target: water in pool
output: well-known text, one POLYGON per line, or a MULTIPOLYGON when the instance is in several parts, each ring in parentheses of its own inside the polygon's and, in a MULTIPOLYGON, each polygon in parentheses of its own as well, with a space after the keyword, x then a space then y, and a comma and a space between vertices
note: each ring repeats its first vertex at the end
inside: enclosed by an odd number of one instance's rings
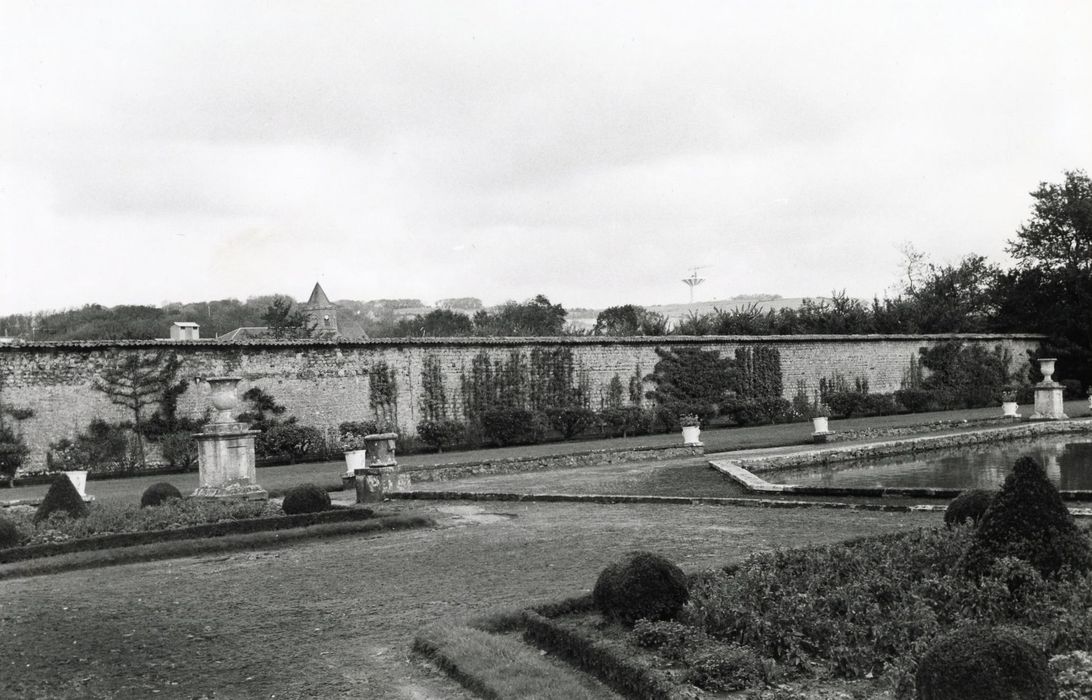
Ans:
POLYGON ((761 476, 772 482, 807 485, 849 487, 888 487, 999 488, 1016 460, 1023 456, 1031 456, 1044 466, 1051 481, 1062 490, 1092 490, 1092 437, 1060 435, 1028 441, 1012 441, 925 452, 914 455, 895 456, 768 473, 761 476))

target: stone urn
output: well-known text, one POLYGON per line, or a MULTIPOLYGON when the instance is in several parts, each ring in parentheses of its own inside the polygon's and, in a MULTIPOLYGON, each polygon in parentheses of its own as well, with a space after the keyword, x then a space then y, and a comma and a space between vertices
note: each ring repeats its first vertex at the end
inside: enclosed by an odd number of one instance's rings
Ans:
POLYGON ((1003 413, 1003 417, 1010 418, 1019 418, 1018 409, 1018 405, 1016 401, 1003 401, 1001 405, 1003 413))
POLYGON ((234 422, 233 412, 240 402, 237 393, 237 387, 241 379, 240 377, 212 377, 204 379, 209 385, 211 390, 210 401, 217 412, 212 420, 216 423, 229 423, 234 422))
POLYGON ((825 416, 816 416, 812 418, 813 426, 813 433, 829 433, 829 417, 825 416))
POLYGON ((1040 365, 1040 371, 1043 376, 1042 384, 1049 384, 1053 383, 1052 377, 1055 367, 1056 358, 1039 358, 1038 361, 1040 365))
POLYGON ((682 436, 684 445, 694 447, 703 445, 700 441, 700 426, 695 425, 691 426, 682 426, 682 436))

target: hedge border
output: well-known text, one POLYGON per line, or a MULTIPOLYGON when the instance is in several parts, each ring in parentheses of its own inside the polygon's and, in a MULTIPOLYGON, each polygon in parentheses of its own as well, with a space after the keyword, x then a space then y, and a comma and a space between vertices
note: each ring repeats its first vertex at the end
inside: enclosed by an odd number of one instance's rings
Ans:
POLYGON ((275 531, 324 524, 372 519, 376 516, 373 510, 365 508, 336 508, 331 510, 315 513, 229 520, 181 528, 101 535, 64 542, 43 544, 0 549, 0 564, 73 553, 130 547, 178 540, 201 539, 275 531))

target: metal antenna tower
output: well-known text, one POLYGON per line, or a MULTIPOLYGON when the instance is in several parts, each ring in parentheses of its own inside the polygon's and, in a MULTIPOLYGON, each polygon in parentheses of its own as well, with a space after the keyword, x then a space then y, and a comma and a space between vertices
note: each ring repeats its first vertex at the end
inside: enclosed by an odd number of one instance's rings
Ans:
POLYGON ((689 287, 690 297, 690 303, 693 303, 694 299, 694 288, 704 282, 706 278, 698 278, 697 273, 698 269, 703 269, 710 266, 699 266, 688 268, 691 273, 689 277, 682 279, 682 282, 689 287))

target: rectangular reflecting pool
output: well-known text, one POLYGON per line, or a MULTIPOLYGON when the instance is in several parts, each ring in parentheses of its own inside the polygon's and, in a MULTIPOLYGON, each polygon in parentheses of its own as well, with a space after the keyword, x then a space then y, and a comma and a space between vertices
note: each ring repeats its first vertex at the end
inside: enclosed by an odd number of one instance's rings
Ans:
POLYGON ((763 474, 763 478, 772 482, 812 486, 845 487, 918 487, 966 489, 971 488, 995 489, 1000 487, 1016 459, 1028 455, 1043 465, 1051 481, 1061 490, 1092 490, 1092 438, 1069 434, 1022 440, 968 446, 813 467, 803 467, 763 474))

